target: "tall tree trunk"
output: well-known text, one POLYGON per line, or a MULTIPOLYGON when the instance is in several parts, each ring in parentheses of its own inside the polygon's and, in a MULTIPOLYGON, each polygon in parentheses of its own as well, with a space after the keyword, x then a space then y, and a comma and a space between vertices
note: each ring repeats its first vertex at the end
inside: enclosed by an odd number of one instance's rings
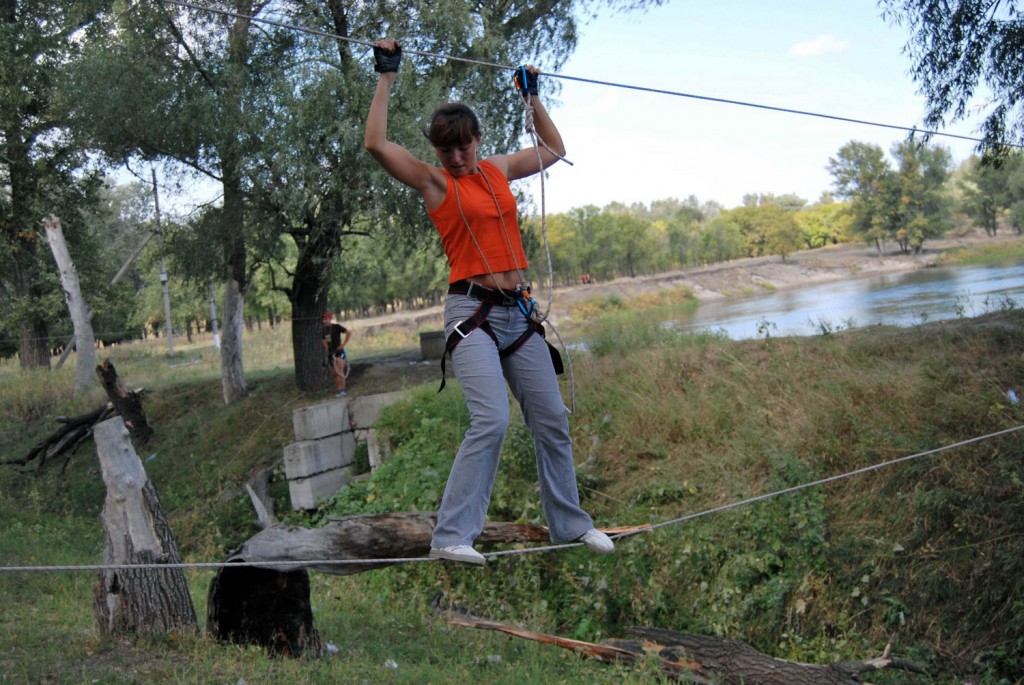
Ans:
POLYGON ((229 404, 248 395, 242 358, 243 312, 243 295, 238 281, 229 277, 225 282, 225 295, 223 311, 223 323, 221 353, 221 376, 224 401, 229 404))
POLYGON ((296 286, 292 291, 296 293, 292 306, 292 341, 295 366, 295 381, 298 389, 304 392, 318 392, 332 387, 328 355, 322 344, 322 313, 328 309, 325 296, 314 297, 304 296, 299 288, 298 275, 296 273, 296 286))
POLYGON ((66 243, 59 218, 51 216, 43 220, 47 238, 57 265, 73 325, 75 335, 74 339, 77 351, 74 390, 76 396, 88 390, 94 382, 94 371, 96 356, 95 343, 90 314, 82 293, 77 272, 66 243))
MULTIPOLYGON (((333 260, 340 251, 341 231, 340 226, 312 223, 302 235, 294 236, 299 250, 292 286, 289 293, 292 306, 292 337, 296 384, 299 389, 306 392, 316 392, 332 387, 330 371, 327 365, 326 352, 322 345, 322 314, 326 311, 337 312, 343 303, 330 303, 327 299, 330 269, 324 266, 333 260)), ((328 197, 324 201, 336 201, 336 197, 328 197)))
POLYGON ((242 103, 249 72, 249 56, 248 35, 251 21, 245 17, 254 13, 252 3, 243 1, 235 4, 240 16, 233 19, 228 31, 228 54, 222 103, 223 118, 218 151, 220 155, 224 196, 220 230, 227 272, 223 318, 223 332, 221 352, 221 373, 223 395, 226 405, 248 395, 244 374, 242 343, 244 318, 243 303, 246 286, 245 201, 241 188, 242 153, 239 138, 243 133, 242 125, 245 120, 242 103))
MULTIPOLYGON (((13 293, 17 302, 27 304, 18 315, 20 367, 24 369, 50 368, 49 333, 47 318, 32 305, 42 300, 42 291, 38 283, 37 231, 31 225, 34 220, 31 201, 33 170, 28 145, 16 114, 8 112, 6 106, 2 109, 4 146, 0 150, 7 162, 10 187, 10 213, 0 217, 0 233, 12 249, 12 280, 13 293)), ((0 15, 0 22, 7 24, 17 21, 13 3, 4 2, 0 15)))

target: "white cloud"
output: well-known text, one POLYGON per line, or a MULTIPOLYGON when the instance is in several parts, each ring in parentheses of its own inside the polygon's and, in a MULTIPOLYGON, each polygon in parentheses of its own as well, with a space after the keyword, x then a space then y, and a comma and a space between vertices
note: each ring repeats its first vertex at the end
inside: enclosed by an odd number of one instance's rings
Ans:
POLYGON ((791 46, 789 50, 790 55, 798 57, 807 57, 836 52, 840 52, 848 50, 851 46, 849 42, 827 34, 825 34, 816 38, 799 42, 791 46))

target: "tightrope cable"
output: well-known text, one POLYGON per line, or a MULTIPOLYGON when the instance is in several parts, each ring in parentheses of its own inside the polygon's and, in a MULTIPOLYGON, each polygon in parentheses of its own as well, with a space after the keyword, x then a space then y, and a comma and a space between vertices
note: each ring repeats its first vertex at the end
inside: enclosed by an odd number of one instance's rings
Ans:
MULTIPOLYGON (((703 95, 681 91, 614 82, 551 72, 540 72, 547 77, 618 88, 763 110, 901 131, 915 135, 944 137, 978 143, 1007 147, 1024 148, 1022 144, 991 141, 981 138, 929 129, 879 122, 863 119, 764 104, 734 99, 703 95)), ((321 30, 222 9, 204 6, 180 0, 157 0, 162 3, 244 19, 285 29, 370 47, 374 46, 374 41, 344 36, 321 30)), ((454 61, 486 67, 514 71, 517 67, 498 63, 403 47, 404 52, 421 56, 454 61)))
MULTIPOLYGON (((412 557, 406 558, 352 559, 247 561, 114 564, 57 565, 43 566, 10 566, 0 567, 0 573, 27 572, 146 570, 150 569, 256 567, 304 567, 359 565, 387 565, 441 561, 431 557, 412 557)), ((1024 429, 1024 424, 979 436, 828 477, 741 500, 662 522, 643 526, 637 530, 610 535, 613 540, 626 538, 759 502, 860 475, 1013 433, 1024 429)), ((583 546, 582 541, 536 547, 522 548, 485 553, 483 557, 492 558, 554 551, 583 546)))

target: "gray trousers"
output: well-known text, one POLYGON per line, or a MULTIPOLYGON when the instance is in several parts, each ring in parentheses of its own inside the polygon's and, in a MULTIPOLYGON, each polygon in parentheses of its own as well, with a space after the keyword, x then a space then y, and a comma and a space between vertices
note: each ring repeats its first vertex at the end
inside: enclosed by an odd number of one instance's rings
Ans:
MULTIPOLYGON (((591 517, 580 507, 566 410, 546 342, 535 333, 514 353, 502 360, 493 339, 484 330, 476 329, 460 342, 451 354, 451 366, 465 396, 470 417, 468 430, 456 455, 444 493, 432 542, 434 548, 472 544, 483 528, 497 471, 499 458, 510 416, 510 408, 503 376, 523 411, 524 418, 534 440, 542 508, 552 542, 570 542, 594 527, 591 517)), ((517 307, 493 306, 487 318, 502 348, 515 341, 527 328, 526 318, 517 307)), ((445 306, 445 332, 449 336, 456 324, 470 317, 481 303, 467 296, 448 294, 445 306)))

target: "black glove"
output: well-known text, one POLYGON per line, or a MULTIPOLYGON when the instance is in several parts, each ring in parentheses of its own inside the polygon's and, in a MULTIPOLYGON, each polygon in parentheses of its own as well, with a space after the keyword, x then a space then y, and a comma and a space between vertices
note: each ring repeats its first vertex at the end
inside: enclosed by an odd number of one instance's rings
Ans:
POLYGON ((373 51, 375 62, 375 70, 379 73, 398 72, 401 59, 401 48, 398 44, 393 51, 389 51, 375 45, 373 51))
POLYGON ((531 73, 523 64, 515 69, 514 76, 514 83, 517 91, 525 98, 527 95, 534 96, 538 96, 538 82, 539 74, 531 73))

